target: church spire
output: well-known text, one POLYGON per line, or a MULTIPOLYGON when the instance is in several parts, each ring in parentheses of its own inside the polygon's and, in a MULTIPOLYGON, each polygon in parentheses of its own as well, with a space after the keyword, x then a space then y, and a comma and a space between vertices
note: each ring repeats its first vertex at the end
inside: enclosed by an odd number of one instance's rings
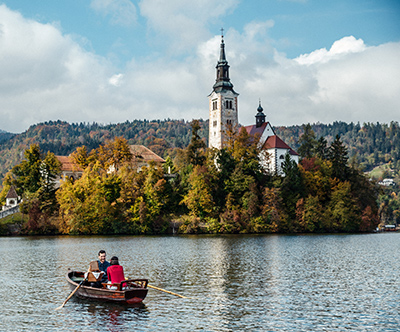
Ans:
POLYGON ((216 80, 213 86, 213 90, 208 97, 209 99, 209 147, 211 148, 222 149, 226 143, 227 137, 227 131, 238 127, 238 94, 233 89, 233 85, 230 81, 229 74, 229 66, 226 59, 223 29, 221 29, 221 39, 219 59, 216 68, 216 80))
POLYGON ((261 100, 259 100, 259 107, 257 109, 257 113, 255 117, 256 117, 256 128, 257 128, 261 127, 264 122, 265 124, 265 119, 266 117, 264 113, 263 114, 263 109, 261 105, 261 100))
POLYGON ((225 48, 223 32, 224 29, 222 27, 221 32, 221 38, 220 55, 219 64, 222 63, 226 62, 227 65, 227 63, 225 53, 225 48))
POLYGON ((223 33, 223 29, 221 29, 221 36, 220 53, 220 57, 216 67, 216 82, 213 87, 214 92, 219 92, 227 90, 229 90, 233 91, 233 85, 230 81, 229 74, 229 67, 228 62, 226 59, 225 50, 225 46, 223 33))

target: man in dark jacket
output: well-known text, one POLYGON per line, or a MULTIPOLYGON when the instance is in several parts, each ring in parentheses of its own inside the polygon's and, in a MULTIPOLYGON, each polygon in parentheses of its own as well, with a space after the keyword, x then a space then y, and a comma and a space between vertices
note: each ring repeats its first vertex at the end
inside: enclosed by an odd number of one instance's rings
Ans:
POLYGON ((110 265, 111 264, 107 261, 106 260, 106 251, 104 250, 100 250, 98 254, 98 264, 99 270, 104 272, 101 283, 102 282, 106 282, 108 281, 107 276, 107 269, 110 265))

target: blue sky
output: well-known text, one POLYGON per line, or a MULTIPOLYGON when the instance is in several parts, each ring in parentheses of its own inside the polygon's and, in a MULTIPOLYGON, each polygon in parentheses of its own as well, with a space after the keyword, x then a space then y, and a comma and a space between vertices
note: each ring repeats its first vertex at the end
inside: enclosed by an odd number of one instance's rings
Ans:
POLYGON ((113 123, 136 119, 190 119, 208 117, 208 96, 215 79, 215 65, 219 55, 220 28, 224 27, 227 56, 231 69, 231 79, 239 95, 239 122, 245 125, 252 124, 260 98, 269 121, 274 125, 288 125, 312 122, 330 123, 334 121, 387 122, 400 120, 400 1, 396 0, 246 0, 203 1, 171 0, 86 0, 55 1, 51 0, 0 0, 0 129, 12 132, 21 132, 37 122, 62 119, 71 122, 88 122, 113 123))

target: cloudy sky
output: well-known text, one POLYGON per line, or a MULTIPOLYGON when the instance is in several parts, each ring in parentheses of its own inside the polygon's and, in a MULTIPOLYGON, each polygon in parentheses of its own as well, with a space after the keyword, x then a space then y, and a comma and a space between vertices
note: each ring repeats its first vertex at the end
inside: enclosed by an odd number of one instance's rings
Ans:
POLYGON ((223 27, 232 83, 239 94, 239 122, 245 125, 253 123, 260 98, 269 122, 275 125, 288 125, 318 122, 330 123, 334 121, 357 122, 381 122, 400 121, 400 0, 200 0, 196 1, 182 0, 71 0, 65 1, 43 0, 0 0, 0 129, 15 133, 25 131, 30 125, 50 120, 64 120, 70 122, 83 122, 114 123, 137 119, 179 119, 208 118, 208 96, 215 81, 215 67, 219 54, 221 27, 223 27))

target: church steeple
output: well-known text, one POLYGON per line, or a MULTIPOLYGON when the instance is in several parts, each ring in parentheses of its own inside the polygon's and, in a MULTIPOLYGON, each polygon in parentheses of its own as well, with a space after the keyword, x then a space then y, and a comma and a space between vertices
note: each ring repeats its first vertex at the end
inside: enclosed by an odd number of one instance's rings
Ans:
POLYGON ((265 119, 266 117, 264 113, 263 114, 263 109, 261 105, 261 100, 259 100, 259 107, 257 109, 257 113, 255 117, 256 117, 256 128, 257 128, 261 127, 264 122, 265 124, 265 119))
POLYGON ((221 37, 220 52, 220 57, 216 67, 216 82, 213 87, 214 92, 220 92, 224 90, 228 90, 233 91, 233 85, 230 81, 229 74, 229 67, 227 59, 226 61, 225 48, 224 37, 222 33, 221 37))
POLYGON ((227 131, 238 127, 238 94, 233 89, 233 85, 230 81, 229 74, 229 66, 226 59, 224 37, 222 32, 221 39, 219 59, 216 68, 216 81, 213 86, 213 90, 209 96, 209 147, 219 149, 223 148, 227 137, 227 131))

